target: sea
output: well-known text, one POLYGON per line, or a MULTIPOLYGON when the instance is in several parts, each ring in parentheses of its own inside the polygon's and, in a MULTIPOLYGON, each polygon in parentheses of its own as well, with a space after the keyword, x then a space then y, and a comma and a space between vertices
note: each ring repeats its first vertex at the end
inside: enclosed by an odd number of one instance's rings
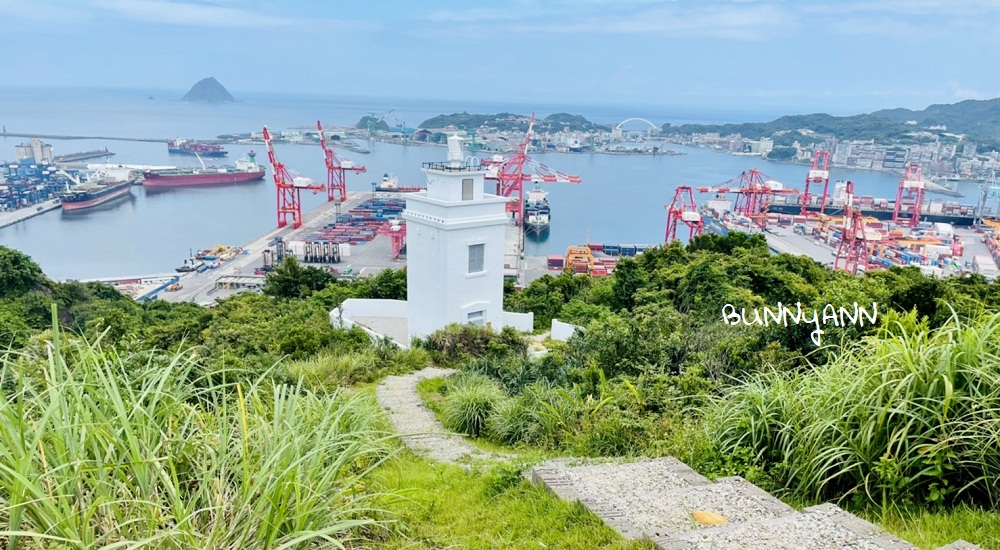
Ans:
MULTIPOLYGON (((583 115, 595 123, 614 124, 635 116, 660 124, 749 122, 770 120, 782 114, 747 108, 741 111, 691 107, 603 105, 545 105, 511 102, 425 100, 384 97, 345 97, 316 95, 235 93, 237 103, 202 104, 179 101, 185 90, 155 90, 0 87, 0 125, 11 133, 165 139, 215 139, 218 135, 258 131, 266 124, 272 131, 314 128, 318 119, 327 127, 353 125, 365 114, 390 112, 385 121, 412 127, 433 116, 455 112, 537 114, 540 118, 557 111, 583 115)), ((153 192, 136 186, 129 198, 84 212, 68 213, 56 210, 0 230, 0 244, 29 254, 54 280, 84 279, 172 273, 193 250, 247 243, 276 227, 276 192, 268 169, 268 178, 257 183, 201 189, 189 188, 153 192)), ((552 211, 552 226, 545 240, 526 239, 526 255, 564 254, 567 246, 589 242, 641 244, 659 244, 664 238, 666 210, 677 186, 717 186, 753 168, 789 187, 801 188, 809 167, 671 144, 667 146, 684 155, 660 156, 546 152, 532 158, 558 171, 582 177, 580 184, 545 184, 552 211)), ((424 185, 421 163, 445 159, 445 148, 361 142, 370 155, 336 149, 338 156, 366 166, 365 174, 347 174, 348 190, 367 191, 386 174, 394 174, 402 185, 424 185)), ((109 148, 114 163, 195 166, 198 159, 167 154, 165 143, 82 139, 47 139, 56 155, 109 148)), ((321 183, 326 181, 323 151, 315 145, 275 144, 276 155, 288 167, 321 183)), ((884 172, 834 169, 830 180, 854 180, 857 194, 894 199, 900 175, 884 172)), ((229 163, 255 149, 258 162, 268 163, 264 147, 230 145, 229 163)), ((28 139, 0 136, 0 159, 14 160, 14 147, 28 139)), ((312 208, 324 203, 325 194, 303 193, 303 208, 312 208)), ((977 188, 968 186, 964 198, 939 197, 974 205, 977 188)))

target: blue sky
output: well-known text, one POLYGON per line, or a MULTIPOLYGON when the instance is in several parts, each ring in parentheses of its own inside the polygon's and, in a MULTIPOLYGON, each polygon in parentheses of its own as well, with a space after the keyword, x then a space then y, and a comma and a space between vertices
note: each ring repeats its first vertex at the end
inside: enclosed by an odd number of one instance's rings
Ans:
POLYGON ((0 0, 0 51, 5 52, 0 86, 25 85, 185 89, 204 76, 214 75, 235 94, 286 92, 309 94, 579 104, 602 104, 849 114, 893 107, 923 108, 930 104, 1000 97, 1000 29, 1000 0, 809 0, 787 1, 640 0, 380 1, 359 2, 315 0, 0 0))

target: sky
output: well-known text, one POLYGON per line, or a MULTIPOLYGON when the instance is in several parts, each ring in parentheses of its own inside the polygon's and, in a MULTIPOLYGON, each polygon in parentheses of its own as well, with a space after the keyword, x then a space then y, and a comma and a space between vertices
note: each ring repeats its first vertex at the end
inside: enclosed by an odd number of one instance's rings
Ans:
POLYGON ((673 0, 517 0, 482 2, 463 0, 379 0, 366 2, 314 0, 0 0, 0 52, 5 52, 0 86, 71 86, 185 90, 202 77, 214 76, 233 93, 280 93, 558 104, 647 106, 847 115, 894 107, 921 109, 931 104, 1000 97, 1000 31, 1000 0, 673 0))

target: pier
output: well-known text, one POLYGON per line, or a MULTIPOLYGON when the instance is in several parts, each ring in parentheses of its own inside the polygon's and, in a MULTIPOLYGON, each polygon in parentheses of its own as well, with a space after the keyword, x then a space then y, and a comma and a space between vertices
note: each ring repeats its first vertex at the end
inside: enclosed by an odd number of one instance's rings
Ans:
POLYGON ((61 204, 58 200, 52 199, 41 203, 8 212, 0 212, 0 228, 4 228, 26 220, 60 208, 61 204))

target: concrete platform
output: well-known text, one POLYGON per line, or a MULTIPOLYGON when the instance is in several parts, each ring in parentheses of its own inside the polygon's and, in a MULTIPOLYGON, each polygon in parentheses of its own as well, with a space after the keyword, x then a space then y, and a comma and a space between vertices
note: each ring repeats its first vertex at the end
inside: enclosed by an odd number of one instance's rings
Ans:
POLYGON ((0 212, 0 229, 23 221, 61 208, 61 204, 57 200, 53 199, 27 207, 8 212, 0 212))

